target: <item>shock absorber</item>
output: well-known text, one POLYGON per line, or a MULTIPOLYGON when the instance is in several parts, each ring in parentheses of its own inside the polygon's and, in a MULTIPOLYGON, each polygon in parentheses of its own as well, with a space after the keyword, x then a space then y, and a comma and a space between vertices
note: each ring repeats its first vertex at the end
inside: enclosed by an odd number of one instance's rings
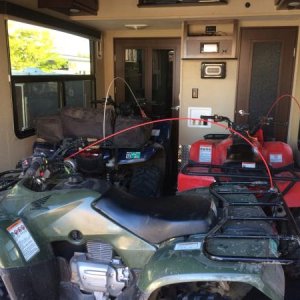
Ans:
POLYGON ((108 182, 112 182, 112 176, 115 166, 115 159, 113 158, 109 160, 106 164, 106 179, 108 182))

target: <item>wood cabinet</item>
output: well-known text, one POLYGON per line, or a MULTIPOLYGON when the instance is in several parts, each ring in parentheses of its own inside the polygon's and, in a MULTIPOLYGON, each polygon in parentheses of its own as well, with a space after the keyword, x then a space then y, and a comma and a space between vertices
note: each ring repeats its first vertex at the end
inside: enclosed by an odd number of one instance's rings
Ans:
POLYGON ((228 0, 216 0, 212 1, 202 0, 139 0, 138 5, 138 6, 145 7, 150 6, 148 7, 155 6, 176 6, 195 5, 201 5, 205 6, 212 5, 223 5, 228 4, 228 0))
POLYGON ((237 46, 237 39, 238 25, 236 20, 228 20, 224 21, 185 21, 183 27, 183 59, 233 59, 237 57, 236 44, 237 46))
POLYGON ((38 7, 41 8, 46 8, 58 11, 67 15, 97 15, 98 9, 98 0, 38 0, 38 7))

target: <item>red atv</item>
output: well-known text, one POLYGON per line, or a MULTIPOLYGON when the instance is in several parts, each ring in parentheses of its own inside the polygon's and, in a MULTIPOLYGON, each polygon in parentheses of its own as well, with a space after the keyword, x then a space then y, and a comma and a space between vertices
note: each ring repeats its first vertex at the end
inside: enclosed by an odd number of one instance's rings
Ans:
POLYGON ((270 181, 269 176, 283 195, 288 206, 292 208, 300 208, 300 170, 295 169, 292 149, 288 144, 278 141, 264 141, 262 125, 268 124, 270 120, 263 118, 258 122, 256 126, 250 130, 244 125, 235 125, 229 118, 222 116, 215 115, 213 116, 201 116, 201 119, 215 123, 226 122, 231 134, 226 135, 222 134, 208 134, 202 139, 197 141, 191 145, 189 156, 189 162, 183 167, 178 176, 178 191, 183 191, 199 187, 210 186, 211 183, 221 180, 234 181, 270 181), (270 171, 268 174, 265 164, 269 166, 270 171))

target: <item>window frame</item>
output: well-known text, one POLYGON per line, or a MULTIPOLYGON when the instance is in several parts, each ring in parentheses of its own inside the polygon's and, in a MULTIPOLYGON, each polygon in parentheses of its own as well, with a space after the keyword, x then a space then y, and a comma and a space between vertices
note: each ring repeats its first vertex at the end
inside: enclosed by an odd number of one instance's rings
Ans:
POLYGON ((25 83, 53 82, 57 82, 58 86, 59 104, 58 108, 64 107, 66 103, 66 96, 64 87, 66 82, 71 81, 77 81, 75 80, 81 81, 90 80, 92 87, 91 86, 92 91, 91 91, 94 96, 96 95, 95 78, 93 75, 34 75, 30 75, 26 76, 22 75, 11 76, 11 87, 13 107, 14 127, 15 134, 19 139, 25 138, 31 136, 35 134, 35 128, 30 128, 23 130, 19 130, 18 120, 19 122, 18 107, 16 93, 16 89, 14 88, 16 84, 25 83))
POLYGON ((59 105, 58 109, 63 107, 66 102, 65 83, 69 81, 84 81, 89 80, 91 83, 91 91, 92 97, 96 99, 96 76, 95 67, 96 63, 95 58, 95 47, 96 41, 100 40, 101 36, 100 32, 91 28, 79 25, 75 23, 66 21, 44 14, 4 1, 0 2, 0 13, 5 14, 6 35, 6 41, 8 54, 9 72, 9 79, 11 87, 11 91, 13 107, 14 128, 15 134, 20 139, 35 135, 35 128, 30 128, 20 131, 18 123, 19 119, 17 105, 16 89, 15 88, 16 84, 24 83, 47 82, 57 82, 58 88, 59 105), (90 43, 90 58, 91 70, 90 74, 71 75, 65 74, 43 75, 13 75, 11 71, 11 66, 9 50, 9 39, 7 21, 9 20, 21 22, 59 31, 75 35, 89 39, 90 43))

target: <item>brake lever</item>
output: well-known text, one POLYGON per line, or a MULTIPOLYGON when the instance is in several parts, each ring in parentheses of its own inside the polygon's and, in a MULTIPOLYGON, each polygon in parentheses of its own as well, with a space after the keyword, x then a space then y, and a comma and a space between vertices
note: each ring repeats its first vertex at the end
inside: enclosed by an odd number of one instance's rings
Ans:
POLYGON ((242 109, 241 108, 238 112, 239 115, 242 116, 246 116, 250 115, 250 113, 245 111, 242 109))

